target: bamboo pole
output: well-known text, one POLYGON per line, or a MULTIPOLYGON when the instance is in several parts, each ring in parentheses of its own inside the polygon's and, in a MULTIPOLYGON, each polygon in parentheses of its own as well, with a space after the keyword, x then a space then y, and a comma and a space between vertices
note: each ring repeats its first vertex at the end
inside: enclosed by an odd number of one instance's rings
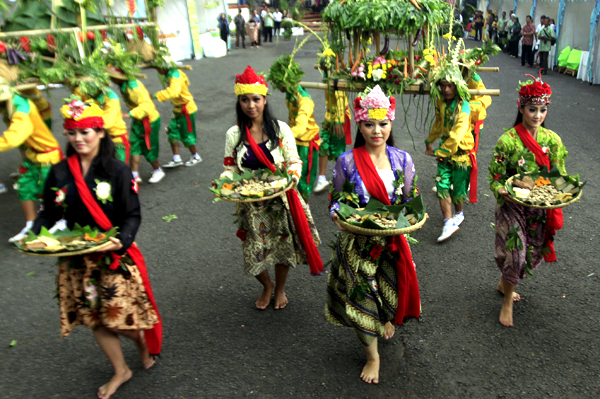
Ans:
MULTIPOLYGON (((57 62, 56 61, 56 59, 50 57, 44 56, 40 56, 42 60, 53 63, 57 62)), ((135 73, 134 76, 139 79, 146 79, 148 75, 140 73, 135 73)), ((191 65, 190 68, 191 70, 191 65)), ((42 84, 44 83, 39 83, 42 84)))
MULTIPOLYGON (((480 67, 475 70, 478 72, 499 72, 499 67, 480 67)), ((319 65, 315 63, 314 68, 315 69, 319 69, 319 65)))
MULTIPOLYGON (((331 86, 325 83, 307 82, 300 82, 299 85, 305 88, 311 89, 328 90, 331 86)), ((339 91, 352 91, 364 89, 364 85, 358 83, 353 86, 355 87, 350 87, 346 81, 340 80, 337 87, 339 91)), ((479 95, 500 96, 500 89, 473 90, 469 89, 469 93, 472 95, 479 95)), ((421 84, 413 84, 405 87, 403 94, 421 94, 421 84)), ((425 85, 423 89, 423 94, 429 94, 429 86, 425 85)))
MULTIPOLYGON (((75 33, 82 30, 78 27, 68 27, 70 28, 48 29, 43 29, 23 31, 7 32, 0 32, 0 38, 14 37, 27 36, 33 36, 44 35, 50 33, 58 33, 62 32, 71 33, 75 33)), ((125 24, 103 25, 88 26, 87 29, 89 31, 96 31, 108 29, 113 28, 127 28, 139 26, 154 26, 158 25, 154 22, 141 22, 143 23, 131 24, 125 24)))
MULTIPOLYGON (((183 70, 193 70, 192 66, 190 65, 176 65, 176 69, 183 70)), ((151 63, 143 63, 141 64, 137 64, 138 68, 143 69, 151 68, 153 67, 151 63)))

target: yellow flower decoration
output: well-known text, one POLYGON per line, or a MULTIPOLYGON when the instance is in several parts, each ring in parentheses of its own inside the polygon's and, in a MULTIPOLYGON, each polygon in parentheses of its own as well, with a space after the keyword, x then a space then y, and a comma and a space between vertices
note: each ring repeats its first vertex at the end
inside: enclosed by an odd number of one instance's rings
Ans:
POLYGON ((423 51, 423 54, 426 55, 430 53, 430 50, 427 48, 426 47, 423 51))
POLYGON ((367 44, 372 44, 372 40, 370 37, 367 42, 367 44))
POLYGON ((446 39, 450 39, 452 35, 451 35, 450 31, 449 33, 443 35, 443 38, 446 39))
POLYGON ((327 57, 331 56, 335 57, 335 53, 330 49, 332 48, 327 48, 323 53, 322 55, 323 57, 327 57))
POLYGON ((382 120, 386 119, 387 113, 387 109, 385 108, 381 108, 377 109, 369 109, 368 112, 368 116, 370 120, 382 120))

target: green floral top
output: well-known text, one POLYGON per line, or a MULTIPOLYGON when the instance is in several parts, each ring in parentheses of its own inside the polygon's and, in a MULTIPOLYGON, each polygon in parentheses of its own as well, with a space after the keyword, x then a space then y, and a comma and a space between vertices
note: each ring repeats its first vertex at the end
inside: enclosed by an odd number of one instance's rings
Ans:
MULTIPOLYGON (((537 171, 539 167, 535 160, 535 156, 524 145, 519 136, 514 128, 506 131, 499 139, 496 145, 489 169, 489 176, 490 188, 494 194, 499 205, 503 205, 504 197, 498 194, 498 189, 504 186, 507 179, 514 175, 523 171, 537 171)), ((549 155, 551 166, 557 166, 561 174, 566 174, 565 165, 565 160, 568 154, 564 146, 560 137, 554 132, 543 127, 540 127, 537 134, 537 143, 541 146, 543 151, 549 155)))

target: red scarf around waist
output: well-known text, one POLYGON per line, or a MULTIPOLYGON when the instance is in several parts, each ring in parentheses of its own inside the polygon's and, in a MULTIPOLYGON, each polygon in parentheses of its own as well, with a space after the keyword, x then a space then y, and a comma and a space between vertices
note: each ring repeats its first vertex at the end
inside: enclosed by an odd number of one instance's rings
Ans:
MULTIPOLYGON (((151 355, 157 355, 160 353, 162 344, 162 322, 152 291, 144 259, 142 253, 134 242, 126 252, 137 267, 141 275, 148 298, 156 312, 159 322, 154 325, 152 329, 145 330, 144 335, 148 349, 151 355)), ((67 159, 69 168, 74 178, 79 195, 98 226, 104 230, 108 230, 113 227, 112 224, 95 199, 84 180, 81 170, 80 160, 78 155, 74 154, 67 159)), ((111 267, 117 262, 121 256, 113 253, 111 255, 113 259, 113 263, 111 267)))
POLYGON ((187 133, 192 132, 192 125, 190 115, 187 109, 187 104, 186 104, 182 106, 181 107, 181 113, 185 116, 187 125, 187 133))
POLYGON ((479 135, 481 127, 483 124, 483 120, 480 120, 475 123, 474 136, 474 147, 469 151, 469 155, 472 165, 470 176, 470 203, 477 203, 477 186, 478 168, 476 156, 478 150, 479 142, 479 135))
MULTIPOLYGON (((420 315, 420 296, 418 282, 410 248, 404 235, 392 236, 392 242, 399 250, 399 256, 396 262, 397 271, 398 297, 398 306, 396 311, 395 324, 400 325, 405 318, 411 317, 418 318, 420 315)), ((385 185, 378 173, 365 147, 365 145, 357 148, 353 149, 354 160, 359 173, 370 196, 378 200, 385 205, 391 205, 385 185)))
MULTIPOLYGON (((286 192, 287 197, 295 226, 298 232, 300 239, 305 251, 311 274, 318 275, 323 268, 323 264, 319 253, 313 240, 309 225, 300 200, 295 189, 291 189, 286 192)), ((246 138, 250 145, 252 150, 259 161, 265 165, 270 171, 275 172, 276 168, 264 153, 253 138, 247 126, 246 128, 246 138)))
MULTIPOLYGON (((544 259, 548 262, 555 262, 557 259, 554 248, 553 239, 557 231, 563 227, 563 214, 562 209, 550 209, 546 211, 546 224, 544 248, 548 248, 550 251, 544 254, 544 259)), ((521 140, 527 149, 534 154, 536 162, 540 167, 545 167, 550 171, 550 161, 548 155, 543 152, 542 148, 522 124, 520 124, 514 127, 521 140)))

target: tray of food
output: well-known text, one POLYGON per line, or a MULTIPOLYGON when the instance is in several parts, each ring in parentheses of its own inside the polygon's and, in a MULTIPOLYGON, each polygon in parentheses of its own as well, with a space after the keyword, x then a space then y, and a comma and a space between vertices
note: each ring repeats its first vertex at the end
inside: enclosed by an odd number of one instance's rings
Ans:
POLYGON ((282 195, 287 191, 295 187, 295 183, 291 175, 281 171, 272 172, 269 170, 258 169, 253 171, 245 170, 241 175, 234 172, 232 178, 226 177, 213 180, 213 187, 208 188, 218 199, 232 202, 254 202, 263 201, 275 198, 282 195))
POLYGON ((517 174, 511 177, 506 181, 505 186, 510 195, 512 200, 524 206, 529 207, 543 209, 553 209, 562 208, 574 203, 580 199, 585 182, 580 182, 579 175, 570 176, 562 174, 554 167, 550 172, 547 171, 517 174))
POLYGON ((91 253, 105 248, 111 244, 109 238, 117 236, 117 228, 113 228, 106 232, 102 232, 89 226, 83 227, 75 224, 72 230, 67 228, 54 234, 50 233, 45 227, 42 227, 39 236, 29 232, 28 236, 20 242, 15 243, 19 251, 27 255, 53 257, 76 256, 91 253))

